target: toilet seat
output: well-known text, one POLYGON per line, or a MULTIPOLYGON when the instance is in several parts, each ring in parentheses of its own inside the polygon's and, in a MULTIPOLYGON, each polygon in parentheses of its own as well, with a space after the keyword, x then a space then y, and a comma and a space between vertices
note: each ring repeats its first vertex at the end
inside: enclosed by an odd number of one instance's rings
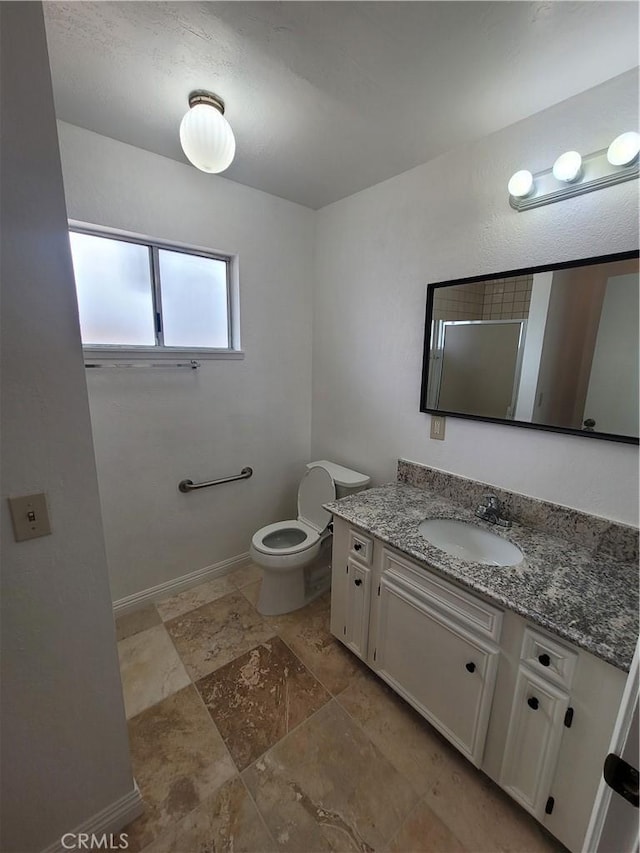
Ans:
POLYGON ((276 555, 300 553, 316 544, 320 538, 320 533, 302 521, 296 520, 291 520, 274 523, 266 526, 257 531, 252 538, 252 546, 261 553, 268 555, 276 555), (296 536, 291 536, 289 542, 286 541, 288 531, 303 533, 303 538, 296 543, 296 536), (279 534, 282 538, 281 544, 276 544, 279 534), (267 544, 271 538, 273 543, 267 544))
POLYGON ((323 509, 323 504, 335 499, 336 493, 334 480, 325 468, 313 467, 307 470, 299 485, 298 494, 298 519, 281 521, 266 526, 258 530, 252 538, 252 548, 260 554, 269 557, 286 557, 290 555, 298 555, 318 545, 331 519, 331 513, 323 509))

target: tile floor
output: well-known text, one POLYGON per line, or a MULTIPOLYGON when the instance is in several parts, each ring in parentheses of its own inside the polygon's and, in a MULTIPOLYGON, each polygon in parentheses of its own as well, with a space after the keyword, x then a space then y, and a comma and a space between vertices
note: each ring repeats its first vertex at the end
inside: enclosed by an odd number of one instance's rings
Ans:
POLYGON ((329 596, 325 596, 300 611, 278 617, 261 617, 255 609, 260 583, 260 570, 249 566, 118 619, 117 626, 125 705, 128 715, 133 769, 145 803, 145 813, 128 826, 129 850, 150 853, 250 853, 340 851, 402 853, 499 853, 558 853, 563 849, 486 777, 469 764, 415 712, 380 681, 329 633, 329 596))

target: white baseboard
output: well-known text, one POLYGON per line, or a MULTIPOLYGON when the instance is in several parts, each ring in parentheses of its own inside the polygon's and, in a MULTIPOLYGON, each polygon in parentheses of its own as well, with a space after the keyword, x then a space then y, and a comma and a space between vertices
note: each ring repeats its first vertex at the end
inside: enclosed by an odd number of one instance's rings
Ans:
POLYGON ((72 846, 75 839, 80 833, 97 836, 111 833, 115 834, 136 818, 143 812, 144 806, 137 784, 134 783, 133 790, 88 819, 79 826, 62 834, 60 838, 41 852, 44 853, 65 853, 70 849, 80 849, 72 846), (62 845, 62 838, 66 839, 66 844, 62 845))
POLYGON ((227 574, 235 569, 250 563, 249 553, 247 552, 212 565, 202 568, 183 576, 122 598, 113 603, 114 616, 119 617, 139 608, 148 603, 165 598, 205 582, 227 574))

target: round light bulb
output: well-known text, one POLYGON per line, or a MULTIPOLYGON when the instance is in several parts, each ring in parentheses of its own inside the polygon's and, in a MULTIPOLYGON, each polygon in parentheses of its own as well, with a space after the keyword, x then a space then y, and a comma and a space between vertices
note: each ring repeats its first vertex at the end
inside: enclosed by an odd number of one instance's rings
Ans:
POLYGON ((608 162, 612 165, 619 166, 624 166, 628 165, 637 157, 640 150, 640 134, 634 131, 630 131, 622 134, 615 138, 608 148, 607 155, 608 162))
POLYGON ((229 123, 216 107, 206 103, 196 103, 183 117, 180 127, 180 141, 185 154, 191 163, 197 168, 208 173, 218 173, 224 171, 232 163, 235 153, 235 139, 229 123))
POLYGON ((508 183, 508 190, 511 196, 518 198, 523 198, 530 194, 533 188, 533 176, 531 172, 527 170, 520 170, 513 174, 508 183))
POLYGON ((582 161, 582 157, 577 151, 568 151, 558 157, 553 166, 552 173, 556 180, 569 183, 574 181, 581 175, 582 161))

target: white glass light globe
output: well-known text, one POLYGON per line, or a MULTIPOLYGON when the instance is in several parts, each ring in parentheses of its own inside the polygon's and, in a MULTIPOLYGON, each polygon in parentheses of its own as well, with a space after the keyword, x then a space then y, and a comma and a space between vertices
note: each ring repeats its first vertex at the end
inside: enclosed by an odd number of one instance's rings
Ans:
POLYGON ((508 183, 508 190, 511 196, 518 198, 526 197, 533 190, 533 177, 531 172, 527 170, 520 170, 513 174, 508 183))
POLYGON ((640 151, 640 134, 634 131, 630 131, 622 134, 615 138, 608 148, 607 155, 608 162, 612 165, 623 166, 630 164, 638 155, 640 151))
POLYGON ((568 151, 557 158, 553 166, 552 172, 555 179, 564 182, 570 182, 574 181, 580 176, 582 165, 582 157, 577 151, 568 151))
POLYGON ((235 153, 235 138, 228 122, 217 108, 208 104, 200 103, 190 108, 182 120, 180 127, 180 141, 185 154, 194 166, 207 173, 218 173, 226 170, 233 160, 235 153))

